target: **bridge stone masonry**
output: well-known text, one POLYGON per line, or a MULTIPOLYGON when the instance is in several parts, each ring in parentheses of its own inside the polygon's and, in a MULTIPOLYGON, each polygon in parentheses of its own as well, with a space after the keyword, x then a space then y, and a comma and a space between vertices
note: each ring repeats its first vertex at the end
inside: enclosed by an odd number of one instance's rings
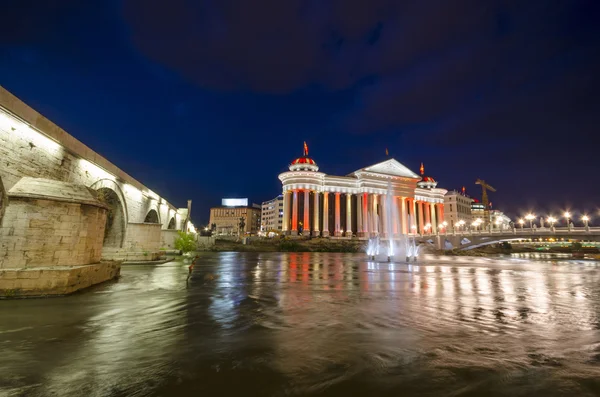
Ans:
POLYGON ((64 294, 117 277, 120 271, 120 262, 126 260, 144 261, 157 259, 162 249, 172 249, 178 230, 194 231, 190 221, 191 201, 187 202, 187 208, 177 208, 41 115, 0 86, 0 296, 28 296, 64 294))

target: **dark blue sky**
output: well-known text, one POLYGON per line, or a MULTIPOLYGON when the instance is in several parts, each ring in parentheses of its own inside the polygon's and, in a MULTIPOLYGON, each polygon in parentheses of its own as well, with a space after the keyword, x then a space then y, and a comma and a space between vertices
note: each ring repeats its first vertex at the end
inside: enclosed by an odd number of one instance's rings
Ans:
POLYGON ((499 190, 490 197, 495 207, 516 215, 535 207, 539 213, 569 207, 600 217, 600 159, 600 77, 600 4, 596 1, 499 1, 495 0, 417 1, 313 1, 279 0, 159 1, 149 0, 56 1, 4 0, 0 28, 0 84, 57 124, 176 205, 184 206, 186 198, 194 199, 194 221, 198 224, 208 221, 208 208, 225 196, 249 197, 255 202, 269 199, 281 192, 277 176, 291 160, 302 153, 302 141, 308 141, 312 156, 325 173, 344 174, 385 159, 385 151, 415 171, 423 160, 428 173, 449 190, 465 185, 473 196, 481 195, 474 179, 483 178, 499 190))

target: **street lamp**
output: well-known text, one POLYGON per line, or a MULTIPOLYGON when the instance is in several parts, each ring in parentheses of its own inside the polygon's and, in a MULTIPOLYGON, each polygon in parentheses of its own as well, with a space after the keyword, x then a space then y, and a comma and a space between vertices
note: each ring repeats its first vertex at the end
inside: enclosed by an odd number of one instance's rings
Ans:
POLYGON ((465 221, 463 220, 459 220, 457 223, 457 225, 460 232, 460 226, 461 228, 464 224, 465 226, 465 221))
POLYGON ((585 214, 582 218, 582 220, 584 223, 586 230, 588 227, 588 223, 590 218, 586 215, 585 214))
POLYGON ((525 219, 529 220, 530 224, 530 229, 534 229, 533 228, 532 222, 534 218, 535 220, 535 215, 534 215, 530 213, 526 215, 525 219))
POLYGON ((558 220, 552 216, 550 216, 547 218, 547 222, 551 223, 550 224, 552 230, 554 227, 554 223, 558 220))
POLYGON ((520 224, 522 231, 523 229, 523 227, 525 222, 522 218, 520 219, 519 219, 518 223, 520 224))
POLYGON ((568 229, 570 230, 570 221, 569 223, 571 216, 571 215, 569 211, 566 211, 564 214, 564 216, 566 219, 568 229))

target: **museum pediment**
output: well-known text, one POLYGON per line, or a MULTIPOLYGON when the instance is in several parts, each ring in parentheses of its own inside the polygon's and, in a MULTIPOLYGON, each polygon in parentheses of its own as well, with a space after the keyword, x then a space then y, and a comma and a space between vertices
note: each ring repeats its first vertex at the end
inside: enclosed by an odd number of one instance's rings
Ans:
POLYGON ((371 166, 362 169, 355 172, 355 174, 364 173, 372 173, 388 175, 403 177, 420 179, 420 177, 398 161, 394 159, 390 159, 383 162, 375 164, 371 166))

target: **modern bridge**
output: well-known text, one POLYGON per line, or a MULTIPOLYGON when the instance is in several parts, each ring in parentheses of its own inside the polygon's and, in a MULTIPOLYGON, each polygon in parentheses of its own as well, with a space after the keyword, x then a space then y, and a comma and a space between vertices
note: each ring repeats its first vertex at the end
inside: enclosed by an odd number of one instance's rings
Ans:
POLYGON ((571 240, 600 242, 600 227, 570 227, 558 228, 555 227, 551 228, 541 228, 535 229, 531 228, 500 230, 458 231, 425 235, 418 237, 421 241, 432 244, 439 249, 462 249, 466 250, 480 247, 496 243, 534 239, 550 239, 567 241, 571 240))

